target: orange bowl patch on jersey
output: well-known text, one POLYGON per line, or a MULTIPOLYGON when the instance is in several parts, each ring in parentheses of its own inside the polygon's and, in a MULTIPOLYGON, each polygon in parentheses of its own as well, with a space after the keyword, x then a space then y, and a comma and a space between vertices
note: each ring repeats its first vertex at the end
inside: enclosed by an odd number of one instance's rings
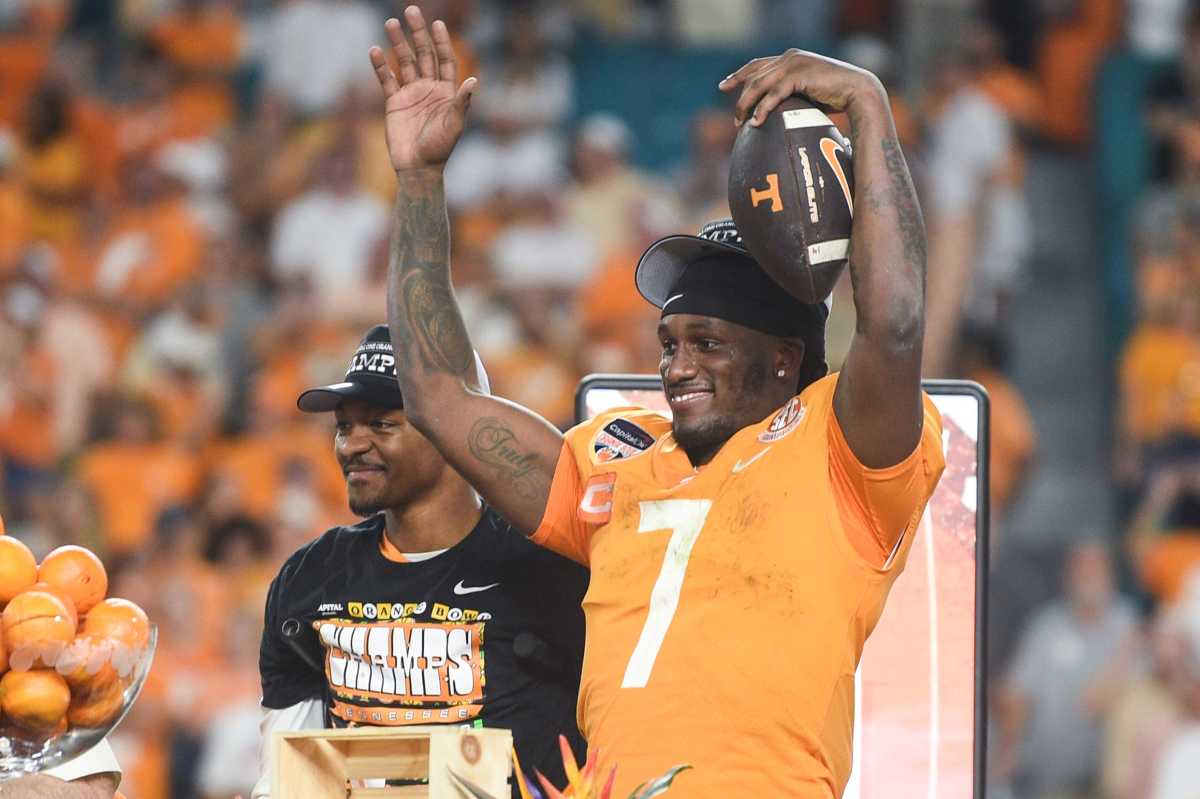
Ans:
POLYGON ((619 418, 611 421, 598 431, 592 443, 592 457, 596 463, 606 463, 639 455, 649 449, 655 443, 655 438, 640 426, 624 418, 619 418))

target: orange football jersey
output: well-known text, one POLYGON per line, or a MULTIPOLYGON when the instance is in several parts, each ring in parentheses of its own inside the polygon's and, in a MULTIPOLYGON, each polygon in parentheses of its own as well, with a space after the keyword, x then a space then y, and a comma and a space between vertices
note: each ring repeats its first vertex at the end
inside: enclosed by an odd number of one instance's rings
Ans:
POLYGON ((586 648, 578 707, 579 726, 606 769, 617 763, 616 797, 677 764, 691 764, 670 790, 679 799, 741 796, 840 797, 850 773, 854 708, 854 675, 866 639, 880 616, 891 584, 902 569, 922 512, 944 467, 940 416, 927 397, 921 443, 905 461, 886 469, 867 469, 851 453, 833 413, 836 374, 814 383, 762 422, 742 429, 704 466, 696 470, 672 438, 670 422, 656 412, 626 408, 604 413, 567 433, 544 518, 532 540, 591 567, 591 582, 585 598, 586 648))

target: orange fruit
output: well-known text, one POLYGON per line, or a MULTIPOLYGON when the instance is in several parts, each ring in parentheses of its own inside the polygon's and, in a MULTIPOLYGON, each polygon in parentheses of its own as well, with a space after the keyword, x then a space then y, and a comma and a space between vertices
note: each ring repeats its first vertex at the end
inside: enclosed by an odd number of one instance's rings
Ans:
POLYGON ((9 669, 8 657, 8 649, 3 634, 3 628, 1 623, 0 626, 0 676, 9 669))
POLYGON ((74 641, 76 626, 72 611, 61 598, 47 591, 27 590, 13 598, 5 608, 0 619, 6 644, 10 653, 26 647, 42 647, 49 644, 67 645, 74 641))
POLYGON ((85 547, 66 545, 57 548, 45 556, 38 568, 38 580, 53 585, 71 598, 78 613, 85 614, 105 597, 109 585, 105 567, 97 556, 85 547))
POLYGON ((27 546, 17 538, 0 534, 0 603, 6 603, 37 581, 37 569, 36 560, 27 546))
POLYGON ((57 671, 64 676, 74 693, 93 691, 119 681, 119 675, 112 664, 113 646, 109 640, 92 634, 80 634, 60 658, 56 666, 57 671))
POLYGON ((149 622, 145 611, 130 600, 119 598, 108 598, 99 603, 89 611, 82 625, 81 632, 122 642, 133 649, 139 650, 145 647, 149 640, 149 622))
POLYGON ((71 701, 70 690, 65 680, 54 671, 43 669, 22 672, 9 670, 0 680, 0 705, 6 717, 22 728, 37 733, 50 733, 58 726, 66 714, 71 701))
POLYGON ((76 626, 78 626, 78 616, 77 609, 74 602, 68 594, 61 589, 48 583, 39 581, 30 586, 26 591, 41 591, 52 594, 62 601, 68 611, 68 615, 76 626))
POLYGON ((119 680, 115 680, 95 690, 80 692, 73 697, 67 713, 67 719, 71 727, 101 727, 117 716, 123 707, 123 685, 119 680))

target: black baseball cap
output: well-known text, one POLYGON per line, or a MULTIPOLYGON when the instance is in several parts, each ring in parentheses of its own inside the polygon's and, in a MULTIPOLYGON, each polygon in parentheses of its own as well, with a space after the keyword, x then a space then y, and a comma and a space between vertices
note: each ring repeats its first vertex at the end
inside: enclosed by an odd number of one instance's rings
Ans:
POLYGON ((745 246, 732 218, 705 223, 698 236, 679 234, 666 237, 651 244, 639 260, 635 274, 636 286, 644 298, 660 309, 663 318, 673 314, 693 314, 726 320, 770 335, 804 340, 805 344, 802 385, 827 373, 825 346, 825 328, 832 304, 831 298, 816 304, 803 303, 778 284, 756 261, 745 246))
POLYGON ((369 330, 357 348, 346 372, 344 382, 307 389, 297 398, 297 406, 301 411, 313 413, 334 411, 345 398, 353 398, 381 408, 396 409, 403 407, 403 400, 397 380, 394 352, 387 325, 376 325, 369 330))
MULTIPOLYGON (((762 295, 765 288, 770 294, 779 295, 779 302, 788 303, 789 294, 780 286, 759 266, 743 243, 742 237, 733 220, 728 218, 710 222, 703 225, 698 235, 676 234, 659 239, 650 245, 640 258, 635 271, 635 282, 640 294, 652 304, 661 309, 674 299, 689 267, 702 264, 711 272, 710 263, 724 261, 736 275, 719 283, 733 282, 744 287, 738 294, 762 295)), ((819 305, 827 317, 833 303, 830 297, 819 305)), ((806 305, 795 300, 796 307, 806 305)), ((760 295, 752 299, 762 300, 760 295)))

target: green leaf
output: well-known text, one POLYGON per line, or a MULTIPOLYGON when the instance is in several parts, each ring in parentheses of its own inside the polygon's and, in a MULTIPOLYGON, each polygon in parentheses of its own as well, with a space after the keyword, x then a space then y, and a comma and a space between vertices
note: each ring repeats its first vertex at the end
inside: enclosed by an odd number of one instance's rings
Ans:
POLYGON ((667 773, 656 779, 644 783, 638 786, 628 799, 651 799, 664 793, 670 786, 675 778, 680 772, 692 768, 690 765, 681 765, 671 768, 667 773))

